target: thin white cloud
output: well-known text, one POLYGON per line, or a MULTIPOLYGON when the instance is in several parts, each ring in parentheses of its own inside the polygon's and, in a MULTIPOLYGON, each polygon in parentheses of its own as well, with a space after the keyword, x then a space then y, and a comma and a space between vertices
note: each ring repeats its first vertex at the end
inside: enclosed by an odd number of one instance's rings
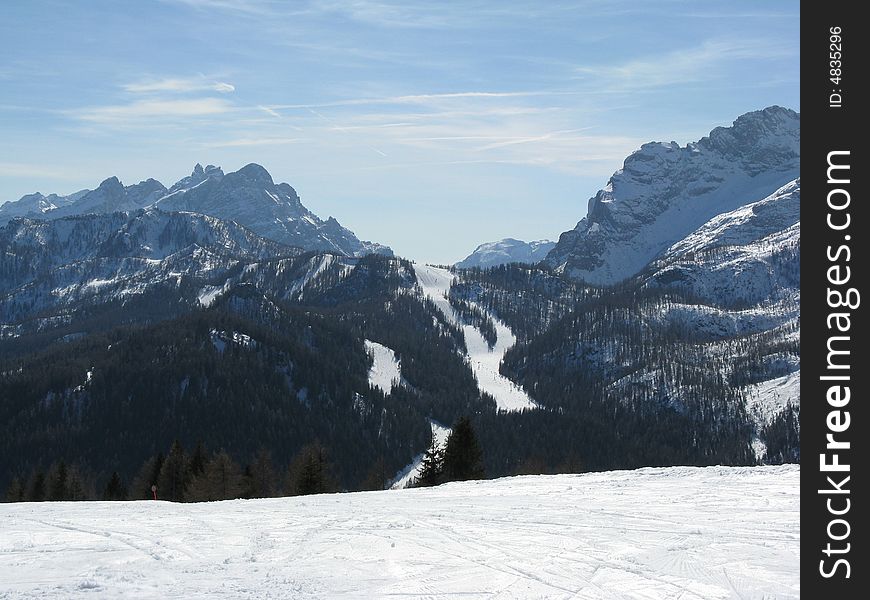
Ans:
POLYGON ((276 110, 326 108, 333 107, 375 105, 406 104, 430 104, 434 102, 471 99, 491 99, 567 95, 575 95, 575 92, 555 91, 529 91, 507 92, 468 91, 448 93, 404 95, 363 98, 356 98, 320 103, 298 104, 285 104, 271 105, 267 107, 276 110))
POLYGON ((795 51, 789 48, 773 45, 764 41, 719 39, 707 41, 697 46, 678 50, 654 56, 631 60, 615 65, 597 65, 593 67, 579 67, 575 69, 582 79, 589 77, 599 85, 606 82, 608 88, 624 90, 662 87, 685 83, 695 83, 714 79, 721 73, 721 69, 730 61, 747 60, 757 61, 792 56, 795 51))
POLYGON ((276 118, 282 118, 281 114, 275 110, 267 106, 260 105, 257 108, 262 111, 276 118))
POLYGON ((486 151, 513 145, 535 143, 548 141, 560 137, 565 137, 565 134, 575 133, 589 128, 581 128, 579 129, 574 129, 555 131, 544 133, 546 134, 525 137, 511 138, 495 142, 476 148, 479 151, 486 151))
POLYGON ((160 0, 165 3, 185 5, 198 10, 209 11, 220 10, 253 16, 266 16, 274 14, 271 2, 262 0, 160 0))
POLYGON ((186 100, 146 100, 133 102, 128 104, 88 107, 71 111, 67 113, 79 120, 93 123, 114 125, 135 124, 135 122, 168 120, 180 118, 191 118, 221 114, 234 110, 233 105, 221 99, 215 98, 201 98, 186 100))
POLYGON ((410 2, 406 0, 319 0, 309 5, 310 12, 317 12, 331 16, 335 15, 369 26, 398 29, 475 29, 488 27, 503 21, 558 19, 567 12, 575 13, 579 11, 587 13, 591 10, 606 11, 606 15, 622 12, 614 8, 611 2, 604 0, 584 0, 563 2, 553 0, 543 3, 534 0, 503 2, 410 2))
POLYGON ((261 146, 282 145, 293 144, 307 141, 303 138, 285 138, 279 137, 267 138, 241 138, 223 141, 207 143, 203 145, 208 148, 239 147, 261 146))
POLYGON ((235 86, 229 83, 218 81, 209 81, 204 78, 165 78, 163 79, 136 82, 126 84, 122 86, 125 91, 138 94, 161 93, 184 93, 210 91, 222 93, 230 93, 235 91, 235 86))

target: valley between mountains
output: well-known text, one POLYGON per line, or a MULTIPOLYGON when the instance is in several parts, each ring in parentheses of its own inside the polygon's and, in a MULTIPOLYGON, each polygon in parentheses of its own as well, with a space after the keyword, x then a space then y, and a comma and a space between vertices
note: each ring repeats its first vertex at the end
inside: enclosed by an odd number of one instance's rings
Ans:
POLYGON ((179 441, 186 449, 201 443, 249 465, 263 449, 282 466, 313 442, 327 449, 339 490, 407 484, 434 435, 440 439, 460 416, 470 416, 480 442, 487 476, 679 465, 749 465, 800 461, 800 115, 782 107, 771 107, 742 116, 693 144, 649 142, 633 153, 589 203, 587 215, 554 242, 487 242, 458 265, 423 265, 397 255, 386 245, 360 239, 332 217, 323 220, 304 206, 297 192, 254 163, 228 174, 209 164, 169 187, 152 179, 128 186, 111 176, 94 189, 65 196, 32 194, 0 206, 0 489, 62 459, 77 468, 88 485, 101 489, 113 471, 130 481, 149 459, 179 441))

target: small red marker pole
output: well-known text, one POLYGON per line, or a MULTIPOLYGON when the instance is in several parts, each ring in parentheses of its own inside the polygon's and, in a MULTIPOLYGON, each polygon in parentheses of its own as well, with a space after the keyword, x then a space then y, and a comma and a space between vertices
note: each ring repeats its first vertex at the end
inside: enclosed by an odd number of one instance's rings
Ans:
POLYGON ((157 486, 152 484, 151 489, 153 496, 153 500, 157 501, 157 486))

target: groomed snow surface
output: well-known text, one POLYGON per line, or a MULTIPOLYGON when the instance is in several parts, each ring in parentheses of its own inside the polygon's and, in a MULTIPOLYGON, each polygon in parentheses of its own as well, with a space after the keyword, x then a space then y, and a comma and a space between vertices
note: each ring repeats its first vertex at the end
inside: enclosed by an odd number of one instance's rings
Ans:
POLYGON ((0 504, 0 596, 7 598, 483 598, 675 599, 687 600, 799 598, 799 466, 741 468, 661 468, 579 475, 534 476, 449 484, 436 488, 195 504, 157 502, 0 504))
POLYGON ((415 265, 414 269, 423 292, 449 321, 462 329, 465 339, 469 363, 481 391, 490 394, 495 400, 499 409, 505 411, 515 411, 537 408, 538 404, 528 396, 524 389, 499 373, 499 366, 507 350, 516 343, 516 338, 508 326, 493 315, 488 314, 495 326, 498 339, 492 350, 479 330, 473 326, 461 324, 447 298, 454 276, 449 270, 427 265, 415 265))
POLYGON ((368 374, 368 381, 370 386, 379 388, 385 395, 389 395, 394 387, 400 384, 401 380, 401 372, 400 363, 393 350, 381 344, 366 339, 364 342, 366 350, 372 358, 373 362, 368 374))

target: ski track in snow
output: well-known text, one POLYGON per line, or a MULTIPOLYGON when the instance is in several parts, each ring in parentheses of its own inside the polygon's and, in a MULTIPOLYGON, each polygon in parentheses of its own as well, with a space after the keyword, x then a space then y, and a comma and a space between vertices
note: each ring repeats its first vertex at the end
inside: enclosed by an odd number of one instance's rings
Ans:
POLYGON ((392 349, 381 344, 366 339, 364 342, 366 350, 373 357, 373 363, 368 374, 368 381, 370 386, 380 388, 385 395, 389 395, 394 387, 401 382, 401 370, 400 363, 392 349))
POLYGON ((449 484, 435 488, 192 504, 157 502, 22 503, 0 505, 0 596, 7 598, 449 598, 660 599, 687 600, 799 598, 799 466, 661 468, 577 475, 531 476, 449 484))
POLYGON ((461 324, 447 298, 454 276, 449 270, 425 265, 413 265, 418 281, 424 293, 450 322, 461 328, 464 333, 470 366, 477 380, 479 389, 489 394, 495 399, 499 410, 510 411, 537 408, 538 404, 519 386, 499 373, 499 366, 507 350, 516 343, 516 338, 508 326, 490 314, 497 333, 497 341, 491 351, 487 342, 478 329, 473 326, 461 324))

